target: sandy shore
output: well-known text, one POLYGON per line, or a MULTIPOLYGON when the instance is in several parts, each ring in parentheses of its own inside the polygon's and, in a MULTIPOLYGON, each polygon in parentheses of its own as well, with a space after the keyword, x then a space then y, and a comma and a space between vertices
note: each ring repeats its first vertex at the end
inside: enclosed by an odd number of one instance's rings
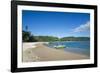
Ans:
POLYGON ((38 43, 34 44, 30 43, 26 44, 28 43, 24 43, 23 46, 23 62, 28 62, 43 61, 49 61, 64 60, 77 60, 84 59, 88 59, 90 58, 84 55, 74 53, 70 52, 66 52, 62 50, 56 49, 51 48, 44 45, 42 44, 44 43, 38 43))

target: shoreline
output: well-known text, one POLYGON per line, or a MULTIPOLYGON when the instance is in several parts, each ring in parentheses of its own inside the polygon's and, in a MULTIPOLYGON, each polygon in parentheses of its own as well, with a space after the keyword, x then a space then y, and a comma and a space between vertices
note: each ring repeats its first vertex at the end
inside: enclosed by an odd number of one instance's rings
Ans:
POLYGON ((64 60, 79 60, 84 59, 88 59, 90 58, 86 56, 81 54, 77 54, 72 52, 67 51, 69 52, 63 50, 51 48, 47 46, 46 46, 42 43, 46 43, 44 42, 39 42, 35 43, 23 43, 23 62, 29 62, 44 61, 49 61, 64 60))

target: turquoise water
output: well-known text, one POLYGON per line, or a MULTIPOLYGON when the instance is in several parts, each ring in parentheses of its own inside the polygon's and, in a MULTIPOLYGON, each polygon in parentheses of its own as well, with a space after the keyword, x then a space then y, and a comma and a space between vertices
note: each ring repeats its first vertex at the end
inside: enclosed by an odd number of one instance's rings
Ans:
POLYGON ((76 53, 83 54, 89 56, 90 56, 90 41, 65 41, 63 42, 51 42, 47 45, 50 47, 54 48, 54 46, 62 45, 65 46, 64 51, 68 51, 76 53))

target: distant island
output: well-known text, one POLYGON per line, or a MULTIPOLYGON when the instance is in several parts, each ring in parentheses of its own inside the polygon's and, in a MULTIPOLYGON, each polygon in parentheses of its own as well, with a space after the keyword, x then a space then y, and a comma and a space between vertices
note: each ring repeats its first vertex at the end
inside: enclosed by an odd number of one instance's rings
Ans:
POLYGON ((26 31, 22 31, 23 42, 45 42, 58 41, 89 41, 91 39, 88 37, 71 37, 73 36, 69 37, 66 37, 60 38, 52 36, 35 36, 32 34, 30 33, 32 32, 26 31))

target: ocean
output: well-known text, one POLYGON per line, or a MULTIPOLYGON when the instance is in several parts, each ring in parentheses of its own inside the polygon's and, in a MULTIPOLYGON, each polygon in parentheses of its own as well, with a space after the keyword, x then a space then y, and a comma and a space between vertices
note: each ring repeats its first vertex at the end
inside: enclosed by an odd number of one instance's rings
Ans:
POLYGON ((63 48, 65 52, 66 51, 67 51, 79 54, 84 54, 82 55, 90 56, 90 41, 61 41, 59 42, 50 42, 48 45, 48 47, 54 48, 54 46, 63 45, 65 47, 63 48))

